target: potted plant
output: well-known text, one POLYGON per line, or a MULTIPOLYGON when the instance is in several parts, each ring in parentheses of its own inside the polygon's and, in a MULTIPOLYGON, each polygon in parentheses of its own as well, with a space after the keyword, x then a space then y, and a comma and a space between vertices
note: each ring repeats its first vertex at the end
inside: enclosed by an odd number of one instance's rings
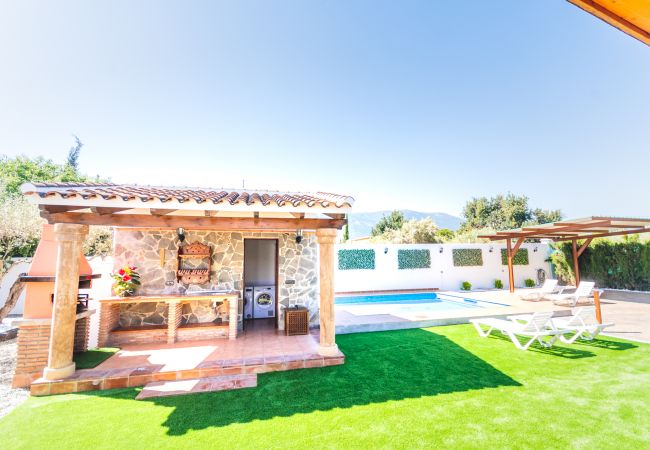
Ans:
POLYGON ((137 288, 140 284, 140 277, 136 267, 127 265, 111 275, 115 281, 114 282, 112 287, 115 294, 121 297, 125 297, 134 295, 137 288))
POLYGON ((495 279, 494 282, 494 288, 497 289, 503 289, 503 284, 502 280, 498 279, 495 279))
POLYGON ((534 280, 530 278, 528 278, 524 280, 524 283, 527 288, 531 288, 535 287, 536 284, 534 280))
POLYGON ((463 281, 461 284, 461 290, 466 291, 470 291, 472 286, 472 284, 468 281, 463 281))

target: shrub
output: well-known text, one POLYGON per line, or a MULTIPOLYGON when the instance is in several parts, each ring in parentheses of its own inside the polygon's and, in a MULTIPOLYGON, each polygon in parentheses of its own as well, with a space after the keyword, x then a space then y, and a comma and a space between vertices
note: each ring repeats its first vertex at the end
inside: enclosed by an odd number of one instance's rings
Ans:
POLYGON ((405 269, 414 269, 431 268, 431 260, 430 251, 427 249, 400 249, 398 252, 398 267, 400 270, 405 269))
POLYGON ((338 255, 338 266, 339 270, 375 270, 375 251, 371 249, 348 249, 346 250, 339 250, 338 255))
MULTIPOLYGON (((515 254, 513 260, 513 265, 529 265, 529 260, 528 249, 519 249, 515 254)), ((507 249, 501 249, 501 253, 502 265, 508 265, 507 258, 507 249)))
POLYGON ((470 291, 472 286, 472 284, 468 281, 463 281, 461 284, 461 290, 466 291, 470 291))
MULTIPOLYGON (((606 288, 636 290, 650 290, 650 241, 643 242, 636 237, 619 240, 597 240, 587 247, 579 259, 579 267, 582 279, 588 279, 596 282, 598 286, 606 288)), ((556 274, 564 281, 573 281, 575 277, 573 268, 571 242, 556 244, 557 251, 551 256, 556 274)))
POLYGON ((494 287, 497 289, 503 289, 503 284, 502 280, 498 279, 497 278, 494 282, 494 287))
POLYGON ((111 228, 102 226, 91 226, 89 233, 83 245, 83 251, 85 256, 99 256, 104 257, 112 254, 113 244, 112 233, 111 228))
POLYGON ((462 249, 453 249, 452 254, 453 262, 454 266, 483 266, 482 249, 460 248, 462 249))
POLYGON ((534 280, 529 278, 528 278, 524 280, 524 282, 525 286, 529 288, 534 287, 536 284, 534 280))

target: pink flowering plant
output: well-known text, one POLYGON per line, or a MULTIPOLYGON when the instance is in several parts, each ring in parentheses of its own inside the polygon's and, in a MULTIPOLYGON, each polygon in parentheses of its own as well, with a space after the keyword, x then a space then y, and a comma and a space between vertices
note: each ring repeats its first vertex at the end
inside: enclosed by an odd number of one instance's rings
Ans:
POLYGON ((120 269, 115 273, 111 274, 112 278, 115 280, 113 284, 113 290, 115 294, 121 297, 125 297, 133 295, 140 284, 140 276, 135 266, 129 266, 127 265, 120 269))

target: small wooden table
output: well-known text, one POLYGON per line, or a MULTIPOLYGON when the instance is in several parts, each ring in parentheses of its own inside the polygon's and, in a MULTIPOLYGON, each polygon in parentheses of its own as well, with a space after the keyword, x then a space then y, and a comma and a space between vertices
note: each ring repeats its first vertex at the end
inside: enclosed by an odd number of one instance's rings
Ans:
POLYGON ((285 333, 287 336, 294 335, 304 335, 309 333, 309 320, 308 309, 305 307, 290 307, 285 309, 285 333))

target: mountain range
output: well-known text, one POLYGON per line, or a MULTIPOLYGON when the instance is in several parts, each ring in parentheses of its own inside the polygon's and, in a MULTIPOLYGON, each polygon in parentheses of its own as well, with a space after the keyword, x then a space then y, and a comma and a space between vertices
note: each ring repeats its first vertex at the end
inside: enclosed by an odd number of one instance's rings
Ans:
MULTIPOLYGON (((351 213, 348 220, 349 226, 349 234, 351 239, 369 236, 372 229, 382 217, 390 215, 391 211, 387 211, 365 212, 351 213)), ((461 218, 449 214, 438 212, 422 212, 410 210, 401 210, 407 220, 418 219, 431 218, 439 228, 447 228, 451 230, 457 230, 460 226, 462 221, 461 218)))

